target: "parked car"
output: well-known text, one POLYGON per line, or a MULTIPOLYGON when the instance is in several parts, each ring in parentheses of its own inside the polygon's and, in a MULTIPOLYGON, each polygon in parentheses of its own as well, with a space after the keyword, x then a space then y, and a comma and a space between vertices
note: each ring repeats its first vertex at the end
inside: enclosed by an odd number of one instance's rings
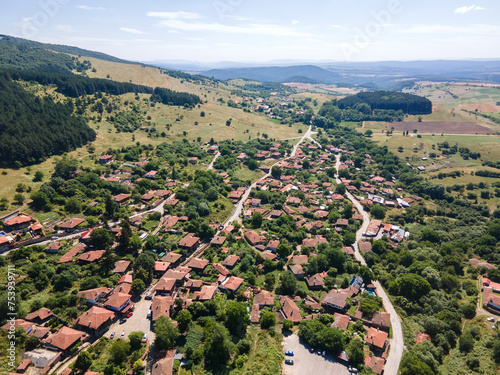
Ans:
POLYGON ((315 351, 315 349, 313 348, 311 348, 309 349, 310 353, 314 353, 315 351))
POLYGON ((495 318, 493 317, 488 317, 487 320, 489 322, 494 322, 495 320, 495 318))
POLYGON ((114 339, 115 335, 115 332, 112 332, 110 335, 110 339, 114 339))
POLYGON ((147 340, 147 334, 144 334, 144 335, 141 341, 144 342, 148 341, 147 340))
POLYGON ((145 298, 145 300, 151 300, 154 298, 150 295, 146 295, 145 298))
POLYGON ((290 356, 294 356, 294 352, 292 351, 285 351, 285 355, 290 356))
POLYGON ((285 359, 285 364, 290 365, 294 365, 294 361, 289 359, 287 359, 286 361, 285 359))
POLYGON ((120 337, 122 338, 120 339, 124 339, 125 337, 125 331, 122 332, 120 337))
POLYGON ((327 356, 326 355, 326 351, 323 351, 322 354, 323 357, 327 356))
POLYGON ((129 318, 133 315, 133 312, 128 312, 130 313, 127 313, 126 317, 129 318))
POLYGON ((322 354, 322 351, 319 349, 318 348, 317 354, 320 355, 322 354))
POLYGON ((53 236, 52 235, 51 240, 57 240, 60 238, 57 236, 53 236))
POLYGON ((147 317, 147 319, 150 319, 151 317, 152 311, 150 310, 148 310, 147 317))
POLYGON ((120 320, 120 324, 122 324, 126 322, 128 320, 125 318, 121 318, 120 320))
POLYGON ((220 230, 224 229, 224 225, 222 223, 219 227, 220 230))

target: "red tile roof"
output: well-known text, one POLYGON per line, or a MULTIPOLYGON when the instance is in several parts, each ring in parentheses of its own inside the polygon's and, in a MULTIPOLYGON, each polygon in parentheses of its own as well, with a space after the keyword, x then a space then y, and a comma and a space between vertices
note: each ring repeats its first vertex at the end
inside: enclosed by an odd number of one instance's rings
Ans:
POLYGON ((346 330, 348 327, 350 320, 350 319, 347 315, 336 313, 334 315, 334 321, 331 325, 331 327, 334 327, 342 330, 346 330))
POLYGON ((290 297, 286 296, 282 296, 280 299, 280 303, 282 307, 282 312, 285 318, 286 319, 290 320, 295 323, 297 323, 301 322, 302 318, 300 311, 300 310, 293 300, 290 297))
POLYGON ((222 283, 222 285, 224 288, 234 292, 235 291, 240 287, 244 280, 241 278, 233 276, 231 276, 222 283))
POLYGON ((365 337, 365 343, 366 343, 382 350, 385 346, 386 341, 388 337, 388 333, 379 330, 375 328, 371 327, 365 337))
POLYGON ((208 265, 209 261, 208 259, 204 259, 198 258, 194 257, 196 258, 192 258, 188 264, 186 266, 192 269, 197 270, 202 270, 208 265))
POLYGON ((109 310, 95 306, 92 306, 88 311, 84 313, 77 319, 75 324, 92 329, 97 330, 105 323, 109 320, 111 320, 115 317, 115 313, 109 310))
POLYGON ((86 336, 86 333, 67 327, 63 326, 55 333, 51 335, 46 339, 42 340, 42 342, 49 345, 64 351, 70 347, 74 344, 82 339, 86 336))
POLYGON ((73 229, 85 221, 85 219, 81 218, 74 218, 70 219, 61 224, 59 224, 59 228, 64 229, 73 229))
POLYGON ((55 316, 55 315, 50 309, 46 308, 42 308, 34 312, 27 314, 25 318, 27 321, 39 320, 43 321, 51 317, 55 316))
POLYGON ((227 256, 225 260, 224 260, 222 264, 226 267, 233 267, 238 261, 240 257, 236 255, 231 255, 227 256))

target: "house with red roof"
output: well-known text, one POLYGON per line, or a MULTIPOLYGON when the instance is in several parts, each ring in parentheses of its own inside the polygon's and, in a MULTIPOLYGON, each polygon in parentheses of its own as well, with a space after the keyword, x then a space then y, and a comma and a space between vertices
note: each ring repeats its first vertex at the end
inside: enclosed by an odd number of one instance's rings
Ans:
POLYGON ((241 278, 233 276, 230 277, 225 279, 222 283, 220 287, 223 289, 228 290, 232 292, 236 292, 242 284, 244 280, 241 278))
POLYGON ((110 323, 115 317, 115 313, 109 310, 96 306, 92 306, 89 310, 85 312, 77 319, 75 323, 75 327, 82 331, 85 331, 93 335, 110 323))
POLYGON ((65 352, 66 351, 76 344, 87 338, 87 333, 64 326, 57 331, 41 342, 43 347, 65 352))
POLYGON ((372 349, 384 350, 386 345, 386 341, 388 337, 388 333, 373 327, 371 327, 365 337, 365 343, 369 345, 372 349))
POLYGON ((290 297, 286 296, 281 296, 280 300, 281 308, 281 312, 284 318, 288 320, 290 320, 295 324, 299 324, 302 320, 302 318, 300 310, 293 300, 290 297))

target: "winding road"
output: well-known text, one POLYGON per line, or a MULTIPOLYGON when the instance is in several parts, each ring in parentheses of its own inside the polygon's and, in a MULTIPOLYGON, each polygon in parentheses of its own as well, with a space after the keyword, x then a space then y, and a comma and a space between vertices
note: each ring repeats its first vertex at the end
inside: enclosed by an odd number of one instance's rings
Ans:
MULTIPOLYGON (((389 313, 392 329, 392 339, 390 339, 390 353, 384 368, 384 375, 397 375, 404 348, 404 344, 401 321, 384 289, 378 281, 372 281, 376 288, 376 293, 382 300, 385 311, 389 313)), ((359 250, 358 242, 363 239, 363 233, 367 231, 370 219, 368 214, 360 203, 350 192, 346 191, 346 195, 363 217, 363 222, 361 227, 356 234, 356 242, 354 243, 355 257, 362 265, 367 265, 359 250)), ((336 163, 335 167, 338 172, 340 164, 340 155, 336 155, 336 163)), ((336 180, 337 184, 342 183, 336 174, 336 180)))

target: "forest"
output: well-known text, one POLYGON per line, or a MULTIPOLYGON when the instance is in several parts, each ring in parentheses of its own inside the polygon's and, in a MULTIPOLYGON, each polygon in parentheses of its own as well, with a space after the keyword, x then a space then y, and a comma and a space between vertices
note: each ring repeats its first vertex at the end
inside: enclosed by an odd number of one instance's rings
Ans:
POLYGON ((88 125, 84 117, 74 116, 74 104, 70 99, 65 102, 56 103, 50 98, 40 98, 26 91, 17 83, 11 81, 4 76, 0 75, 0 163, 5 165, 18 167, 41 162, 52 155, 68 152, 96 139, 96 133, 88 125))

